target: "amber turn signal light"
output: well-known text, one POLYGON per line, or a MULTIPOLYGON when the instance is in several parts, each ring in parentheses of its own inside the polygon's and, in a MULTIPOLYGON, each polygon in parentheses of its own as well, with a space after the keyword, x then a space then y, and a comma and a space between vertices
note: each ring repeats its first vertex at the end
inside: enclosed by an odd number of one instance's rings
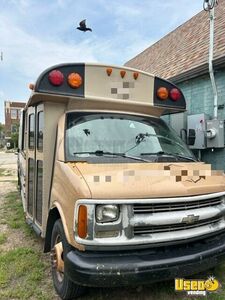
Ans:
POLYGON ((83 239, 86 238, 87 234, 87 207, 85 205, 81 205, 79 206, 78 215, 78 236, 83 239))
POLYGON ((80 74, 76 73, 73 73, 69 74, 69 75, 67 79, 69 86, 73 88, 79 88, 82 84, 82 76, 81 78, 80 74))
POLYGON ((168 92, 167 88, 163 87, 160 87, 157 91, 157 97, 162 100, 167 100, 169 96, 169 90, 168 92))

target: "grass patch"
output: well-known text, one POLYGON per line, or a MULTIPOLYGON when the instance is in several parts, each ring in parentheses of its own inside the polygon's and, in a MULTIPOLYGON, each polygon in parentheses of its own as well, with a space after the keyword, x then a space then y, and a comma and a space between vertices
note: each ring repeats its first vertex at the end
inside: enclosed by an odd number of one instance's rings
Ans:
POLYGON ((6 234, 2 233, 4 234, 0 233, 0 245, 5 243, 7 241, 7 237, 6 234))
POLYGON ((35 296, 35 299, 50 299, 47 291, 43 291, 42 287, 45 276, 45 272, 47 265, 41 258, 39 253, 35 252, 33 249, 24 247, 25 248, 19 248, 6 252, 0 253, 0 299, 29 299, 35 296))
POLYGON ((25 217, 19 193, 17 191, 13 192, 10 192, 5 198, 5 202, 3 208, 4 216, 4 220, 2 220, 3 222, 13 229, 18 229, 23 230, 28 236, 33 235, 33 232, 30 227, 26 224, 25 219, 25 217))
POLYGON ((12 170, 3 169, 5 168, 0 168, 0 176, 12 176, 13 175, 11 171, 12 170))

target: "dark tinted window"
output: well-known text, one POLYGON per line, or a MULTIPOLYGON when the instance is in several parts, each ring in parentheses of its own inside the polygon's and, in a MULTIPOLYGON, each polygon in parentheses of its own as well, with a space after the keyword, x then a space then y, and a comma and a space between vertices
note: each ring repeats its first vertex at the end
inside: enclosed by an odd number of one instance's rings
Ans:
POLYGON ((42 111, 38 113, 38 126, 37 135, 38 133, 37 138, 37 149, 41 151, 43 150, 43 137, 44 121, 44 114, 42 111))
POLYGON ((41 225, 42 223, 42 198, 43 194, 42 192, 43 174, 43 162, 39 160, 37 162, 37 192, 36 209, 36 219, 41 225))
POLYGON ((34 118, 34 114, 31 114, 29 117, 29 141, 28 146, 29 144, 29 149, 34 149, 34 133, 35 125, 34 118))
POLYGON ((29 158, 28 163, 28 200, 27 209, 29 214, 32 215, 33 215, 33 195, 34 177, 34 170, 35 166, 34 159, 29 158))

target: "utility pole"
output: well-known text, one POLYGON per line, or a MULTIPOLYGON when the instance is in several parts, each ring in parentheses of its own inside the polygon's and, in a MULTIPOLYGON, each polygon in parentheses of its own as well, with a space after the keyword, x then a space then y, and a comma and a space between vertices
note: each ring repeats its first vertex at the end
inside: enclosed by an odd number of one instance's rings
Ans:
POLYGON ((0 59, 2 62, 3 60, 3 52, 1 50, 0 59))
POLYGON ((212 86, 214 98, 214 119, 217 119, 218 113, 218 94, 215 79, 213 67, 213 60, 214 40, 214 28, 215 12, 215 8, 218 4, 218 0, 204 0, 203 5, 204 10, 209 12, 210 28, 210 36, 209 55, 209 72, 212 86))

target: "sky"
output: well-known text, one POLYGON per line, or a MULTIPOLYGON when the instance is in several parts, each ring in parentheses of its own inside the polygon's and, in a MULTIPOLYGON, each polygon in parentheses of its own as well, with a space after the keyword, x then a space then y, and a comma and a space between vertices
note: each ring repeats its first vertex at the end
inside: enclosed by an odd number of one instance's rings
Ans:
POLYGON ((202 10, 203 0, 168 0, 164 1, 156 0, 50 0, 0 0, 0 49, 3 53, 3 61, 0 61, 0 122, 4 123, 4 100, 27 102, 31 91, 28 87, 29 83, 34 83, 41 72, 53 65, 66 62, 97 62, 118 65, 122 65, 129 60, 202 10), (91 27, 93 31, 84 33, 76 29, 82 19, 86 19, 87 26, 91 27))

